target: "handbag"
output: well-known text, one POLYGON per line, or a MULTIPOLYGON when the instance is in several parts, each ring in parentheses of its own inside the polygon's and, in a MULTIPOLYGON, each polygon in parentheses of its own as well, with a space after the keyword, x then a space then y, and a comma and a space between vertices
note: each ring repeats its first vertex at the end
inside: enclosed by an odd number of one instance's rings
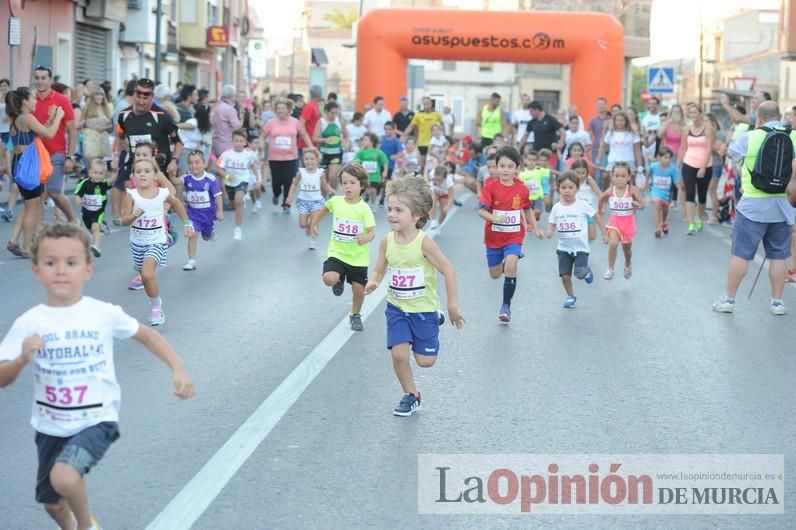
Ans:
POLYGON ((34 140, 33 144, 35 144, 40 167, 39 176, 40 184, 46 184, 54 169, 52 165, 50 155, 40 138, 36 137, 34 140))
POLYGON ((40 175, 41 169, 38 150, 35 141, 26 147, 13 170, 14 181, 22 188, 29 191, 33 190, 41 185, 40 175))

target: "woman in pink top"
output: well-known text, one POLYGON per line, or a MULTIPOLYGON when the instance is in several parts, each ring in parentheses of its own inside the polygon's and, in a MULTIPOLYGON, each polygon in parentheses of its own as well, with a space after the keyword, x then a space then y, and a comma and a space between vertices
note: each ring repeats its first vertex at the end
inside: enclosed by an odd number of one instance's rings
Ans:
POLYGON ((701 109, 696 104, 688 104, 688 118, 693 124, 683 130, 678 162, 682 162, 681 174, 686 196, 686 220, 688 224, 688 236, 702 229, 706 206, 709 185, 711 180, 712 172, 711 162, 712 158, 711 149, 713 145, 715 132, 712 125, 704 117, 701 109), (699 202, 699 215, 696 217, 696 203, 697 197, 699 202))
POLYGON ((298 146, 297 142, 299 134, 307 145, 313 145, 306 132, 302 130, 299 120, 291 116, 293 102, 285 98, 278 98, 273 105, 276 117, 268 121, 262 128, 261 136, 268 144, 268 156, 271 175, 273 194, 273 204, 278 205, 281 194, 283 213, 289 213, 290 208, 285 202, 287 198, 292 181, 298 170, 298 146))

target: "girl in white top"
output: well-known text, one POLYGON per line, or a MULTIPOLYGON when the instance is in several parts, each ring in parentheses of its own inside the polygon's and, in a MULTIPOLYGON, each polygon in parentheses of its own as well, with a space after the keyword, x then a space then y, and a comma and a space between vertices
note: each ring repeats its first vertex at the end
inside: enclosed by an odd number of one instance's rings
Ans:
POLYGON ((428 177, 431 177, 435 168, 439 165, 444 162, 448 149, 450 145, 447 139, 443 134, 443 127, 439 124, 433 124, 431 131, 431 136, 428 147, 428 155, 426 160, 425 173, 428 177))
MULTIPOLYGON (((588 160, 584 159, 574 161, 570 170, 578 177, 579 187, 576 196, 577 199, 585 201, 594 209, 598 208, 599 198, 602 193, 594 179, 589 174, 589 167, 588 160)), ((595 224, 590 223, 588 232, 590 242, 596 238, 596 228, 595 224)))
POLYGON ((130 245, 133 256, 135 269, 140 275, 150 303, 150 324, 154 326, 163 324, 165 320, 156 275, 157 266, 165 264, 168 247, 164 216, 165 204, 172 206, 184 223, 184 237, 191 237, 193 229, 183 205, 167 188, 156 188, 155 177, 159 169, 153 159, 139 159, 134 162, 132 169, 138 184, 136 189, 128 189, 123 201, 122 212, 122 224, 131 226, 130 237, 130 245))
POLYGON ((292 205, 295 196, 297 210, 299 214, 299 227, 304 230, 309 240, 309 250, 315 250, 317 243, 310 230, 312 213, 325 208, 324 194, 334 194, 334 190, 329 185, 325 176, 324 170, 319 167, 321 156, 319 151, 314 148, 304 148, 302 158, 304 167, 300 168, 293 180, 286 201, 288 207, 292 205))
POLYGON ((631 173, 635 173, 635 168, 643 166, 641 147, 641 137, 631 129, 628 117, 624 112, 619 111, 613 114, 611 129, 605 133, 600 145, 597 160, 602 160, 604 155, 608 152, 607 165, 604 169, 609 172, 617 162, 625 162, 631 167, 631 173))

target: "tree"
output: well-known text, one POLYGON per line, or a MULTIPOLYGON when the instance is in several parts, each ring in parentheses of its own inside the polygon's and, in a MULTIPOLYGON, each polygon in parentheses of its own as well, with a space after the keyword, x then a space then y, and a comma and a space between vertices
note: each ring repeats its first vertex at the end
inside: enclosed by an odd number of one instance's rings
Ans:
POLYGON ((644 108, 644 104, 641 101, 641 91, 646 85, 645 72, 643 68, 635 66, 632 66, 631 71, 631 105, 638 110, 644 108))
POLYGON ((331 24, 336 29, 345 30, 349 30, 353 28, 353 24, 358 20, 358 14, 356 9, 352 8, 347 11, 341 8, 338 8, 324 15, 323 19, 331 24))

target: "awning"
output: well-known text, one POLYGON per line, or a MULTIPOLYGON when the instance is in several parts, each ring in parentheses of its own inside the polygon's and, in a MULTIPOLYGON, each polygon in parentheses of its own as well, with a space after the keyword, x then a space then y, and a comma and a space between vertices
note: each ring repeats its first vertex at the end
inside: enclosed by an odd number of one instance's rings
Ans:
POLYGON ((324 65, 329 64, 327 56, 323 48, 311 48, 311 55, 312 63, 316 66, 320 66, 324 65))

